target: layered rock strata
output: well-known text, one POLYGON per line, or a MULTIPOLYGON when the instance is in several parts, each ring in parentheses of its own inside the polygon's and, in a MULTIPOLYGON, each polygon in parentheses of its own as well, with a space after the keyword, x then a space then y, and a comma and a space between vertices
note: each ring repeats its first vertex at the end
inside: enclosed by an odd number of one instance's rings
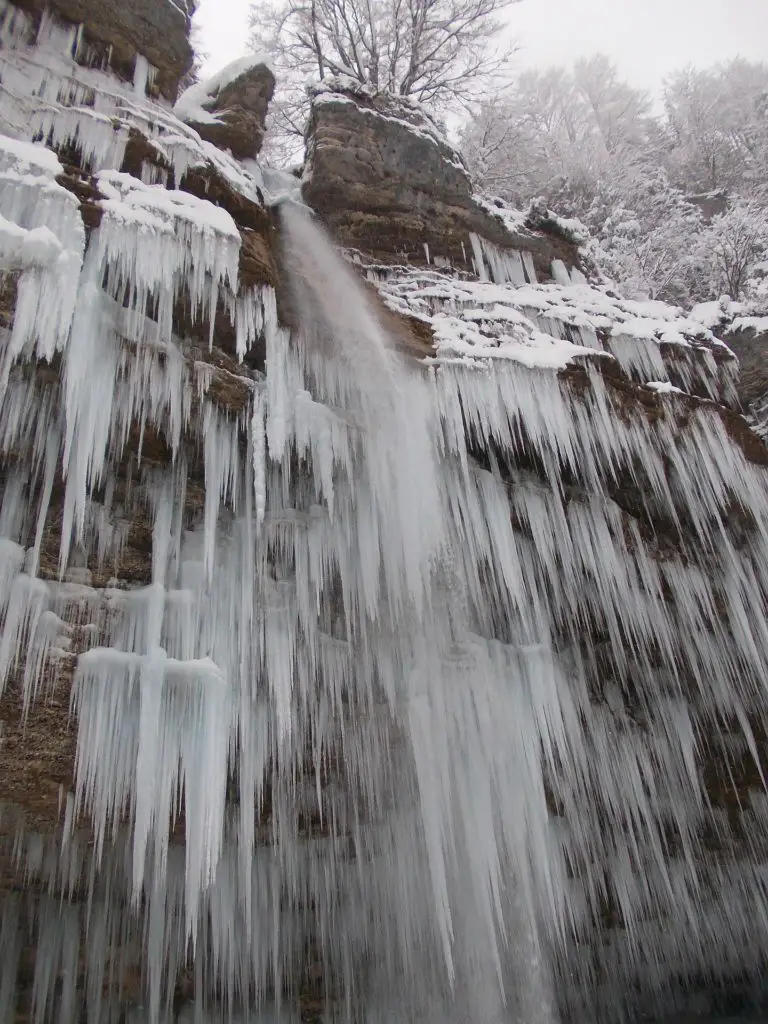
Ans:
POLYGON ((458 269, 471 270, 473 265, 472 235, 480 236, 492 244, 515 252, 530 252, 533 266, 525 269, 522 280, 551 279, 554 258, 570 268, 579 266, 579 253, 567 233, 555 227, 547 234, 531 228, 522 215, 507 216, 504 209, 475 196, 471 180, 459 154, 445 141, 441 129, 420 106, 371 91, 347 79, 328 81, 314 91, 309 129, 303 193, 309 205, 320 215, 340 244, 352 249, 360 249, 388 263, 404 257, 418 265, 445 261, 458 269))

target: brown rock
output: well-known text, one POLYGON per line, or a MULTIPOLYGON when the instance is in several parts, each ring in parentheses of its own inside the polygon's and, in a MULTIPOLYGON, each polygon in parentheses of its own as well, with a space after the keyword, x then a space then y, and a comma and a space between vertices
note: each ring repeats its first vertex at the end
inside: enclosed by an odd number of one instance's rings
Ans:
POLYGON ((135 127, 131 127, 122 165, 121 170, 141 180, 142 174, 142 168, 145 162, 169 173, 172 169, 154 142, 148 139, 135 127))
POLYGON ((103 197, 99 191, 93 176, 72 165, 64 164, 64 173, 57 178, 58 183, 75 195, 80 203, 81 214, 87 230, 92 230, 99 227, 103 214, 103 209, 100 204, 103 197))
POLYGON ((217 119, 217 123, 200 123, 190 118, 185 120, 196 129, 202 138, 224 150, 229 150, 238 159, 254 158, 260 150, 264 138, 267 109, 274 93, 275 79, 271 70, 262 63, 246 70, 234 80, 216 92, 213 102, 205 102, 204 108, 217 119))
POLYGON ((725 336, 725 341, 738 359, 740 364, 740 376, 738 386, 738 395, 744 410, 763 405, 768 397, 768 332, 759 332, 752 328, 730 332, 725 336))
POLYGON ((184 0, 73 0, 15 0, 15 4, 38 18, 48 8, 66 22, 83 26, 83 46, 79 47, 83 54, 89 51, 89 63, 103 62, 127 81, 132 81, 137 54, 142 55, 158 70, 153 84, 155 91, 171 101, 175 100, 180 82, 192 66, 193 52, 189 41, 190 17, 185 12, 187 6, 184 0))
POLYGON ((559 257, 569 266, 578 265, 577 247, 566 239, 521 227, 519 231, 510 231, 501 217, 474 198, 472 183, 459 154, 442 138, 441 131, 419 108, 384 94, 374 95, 346 84, 333 91, 319 91, 314 98, 309 128, 304 199, 319 214, 341 245, 358 249, 384 263, 400 259, 423 264, 429 259, 448 259, 456 267, 470 271, 473 267, 469 233, 476 233, 499 247, 531 251, 540 278, 550 278, 552 260, 559 257))

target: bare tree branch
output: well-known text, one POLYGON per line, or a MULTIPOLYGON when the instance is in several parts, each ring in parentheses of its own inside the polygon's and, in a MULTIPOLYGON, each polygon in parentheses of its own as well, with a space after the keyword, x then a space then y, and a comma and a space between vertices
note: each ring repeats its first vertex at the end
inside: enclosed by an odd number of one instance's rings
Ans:
POLYGON ((461 108, 508 72, 513 49, 508 47, 500 51, 492 44, 501 26, 498 16, 519 0, 266 0, 253 6, 251 20, 254 44, 271 52, 278 74, 278 105, 283 101, 279 92, 286 93, 286 103, 296 108, 302 104, 302 81, 310 72, 322 79, 329 75, 345 75, 363 84, 424 102, 439 112, 461 108))

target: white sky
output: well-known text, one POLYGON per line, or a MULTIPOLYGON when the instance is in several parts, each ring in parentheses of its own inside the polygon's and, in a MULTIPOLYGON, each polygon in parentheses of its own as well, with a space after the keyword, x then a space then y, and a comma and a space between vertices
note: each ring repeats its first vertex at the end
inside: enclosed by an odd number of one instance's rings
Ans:
MULTIPOLYGON (((756 60, 768 60, 768 0, 522 0, 509 12, 510 34, 521 46, 518 58, 521 66, 568 62, 575 57, 604 51, 614 59, 624 77, 637 86, 655 89, 669 72, 690 63, 702 66, 737 55, 756 60)), ((198 14, 199 46, 210 55, 204 71, 211 74, 247 51, 248 15, 252 0, 202 0, 198 14)))

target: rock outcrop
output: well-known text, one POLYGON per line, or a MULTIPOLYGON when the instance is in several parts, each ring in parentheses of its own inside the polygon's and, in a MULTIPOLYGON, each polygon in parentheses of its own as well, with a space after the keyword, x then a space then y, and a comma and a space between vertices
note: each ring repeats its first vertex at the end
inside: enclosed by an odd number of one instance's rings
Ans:
POLYGON ((457 268, 472 269, 471 235, 475 235, 498 247, 531 252, 538 275, 545 280, 552 276, 552 260, 561 260, 567 267, 580 266, 577 248, 564 232, 530 230, 522 216, 505 217, 505 209, 483 201, 474 195, 471 180, 459 154, 445 140, 441 130, 420 107, 408 101, 373 92, 347 79, 334 79, 314 89, 303 190, 307 203, 318 212, 340 244, 363 251, 387 263, 405 258, 417 264, 446 261, 457 268))
POLYGON ((229 66, 211 80, 191 87, 180 97, 175 107, 176 114, 194 128, 202 138, 223 150, 229 151, 237 159, 242 160, 256 158, 261 148, 264 136, 267 111, 274 92, 275 80, 273 72, 264 59, 257 55, 242 59, 229 66))
POLYGON ((719 300, 702 303, 695 307, 691 315, 703 325, 717 333, 726 343, 738 360, 740 371, 735 382, 737 407, 749 420, 754 430, 763 438, 768 437, 768 317, 759 309, 749 308, 742 303, 724 297, 719 300))
POLYGON ((74 52, 77 59, 88 65, 110 69, 126 81, 133 81, 136 73, 137 54, 150 65, 149 88, 171 101, 175 100, 180 85, 193 63, 193 52, 189 41, 190 15, 184 0, 133 0, 129 3, 122 0, 19 0, 15 5, 6 4, 30 14, 32 32, 36 31, 43 16, 50 12, 78 30, 74 52))
POLYGON ((756 431, 764 438, 768 437, 768 317, 738 317, 730 323, 724 334, 729 346, 739 360, 740 368, 738 387, 738 394, 743 411, 749 415, 756 431))

